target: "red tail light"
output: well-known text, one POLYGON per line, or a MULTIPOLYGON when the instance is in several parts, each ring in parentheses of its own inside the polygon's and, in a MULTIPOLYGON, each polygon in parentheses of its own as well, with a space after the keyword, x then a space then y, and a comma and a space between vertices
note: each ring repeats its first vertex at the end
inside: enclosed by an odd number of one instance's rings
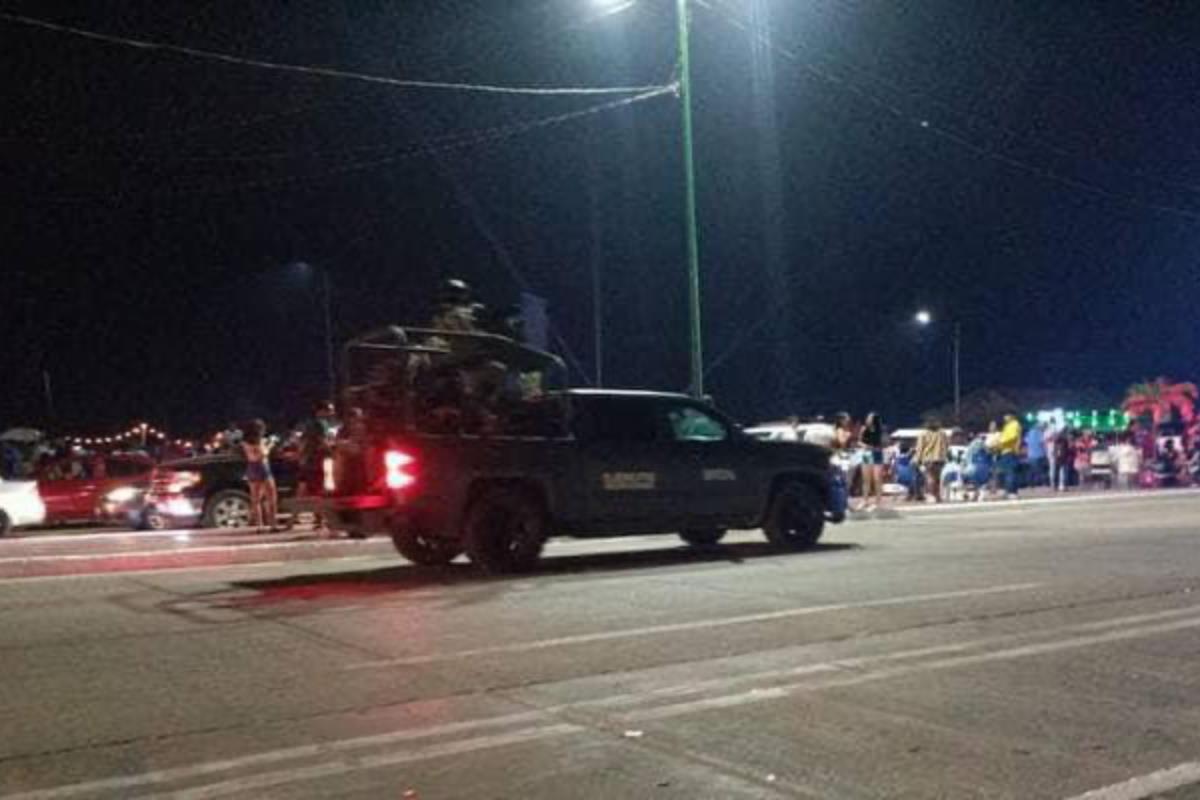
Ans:
POLYGON ((415 459, 407 453, 397 450, 388 450, 384 456, 386 486, 393 490, 400 490, 411 487, 416 481, 416 477, 413 473, 413 468, 415 464, 415 459))

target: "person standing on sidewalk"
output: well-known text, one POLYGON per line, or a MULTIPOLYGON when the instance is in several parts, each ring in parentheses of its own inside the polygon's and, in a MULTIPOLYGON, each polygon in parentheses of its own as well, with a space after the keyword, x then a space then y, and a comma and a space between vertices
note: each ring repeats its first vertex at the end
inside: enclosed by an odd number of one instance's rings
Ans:
POLYGON ((997 470, 1001 477, 1006 499, 1016 499, 1018 495, 1018 470, 1019 458, 1022 442, 1022 430, 1020 422, 1014 414, 1010 413, 1005 415, 1003 424, 998 440, 998 453, 997 470))
POLYGON ((1030 470, 1030 486, 1039 486, 1048 481, 1048 462, 1046 446, 1046 424, 1034 424, 1025 435, 1025 448, 1030 470))
MULTIPOLYGON (((299 454, 299 470, 296 497, 300 499, 320 497, 324 492, 325 460, 332 455, 331 441, 333 430, 336 424, 336 413, 332 404, 325 402, 315 404, 311 417, 303 425, 300 439, 299 454)), ((327 526, 323 515, 319 510, 314 512, 313 529, 326 534, 327 526)))
POLYGON ((1078 479, 1078 484, 1081 489, 1091 488, 1092 482, 1092 452, 1096 445, 1096 440, 1091 431, 1085 429, 1076 440, 1074 455, 1074 464, 1078 479))
POLYGON ((931 420, 918 439, 916 447, 915 460, 924 474, 927 488, 934 502, 940 503, 942 499, 940 482, 943 468, 947 460, 949 451, 949 441, 947 435, 940 427, 938 420, 931 420))
POLYGON ((1056 490, 1056 478, 1058 461, 1057 456, 1058 438, 1063 435, 1063 429, 1056 427, 1051 423, 1046 425, 1043 440, 1047 461, 1047 471, 1046 475, 1048 487, 1052 490, 1056 490))
POLYGON ((863 457, 863 510, 868 511, 882 504, 883 471, 884 467, 883 452, 885 432, 880 415, 872 410, 866 417, 859 439, 865 451, 863 457))
POLYGON ((1064 428, 1059 431, 1054 440, 1054 469, 1051 476, 1051 485, 1056 491, 1065 492, 1068 486, 1074 456, 1072 431, 1068 428, 1064 428))
POLYGON ((1134 445, 1131 434, 1124 434, 1112 449, 1112 461, 1116 476, 1116 485, 1119 490, 1128 491, 1136 487, 1138 478, 1141 468, 1141 451, 1134 445))
POLYGON ((277 532, 278 502, 276 485, 271 471, 270 458, 271 447, 266 435, 266 424, 260 419, 250 423, 243 432, 241 446, 246 462, 245 478, 250 490, 251 502, 252 526, 261 531, 268 526, 271 532, 277 532))

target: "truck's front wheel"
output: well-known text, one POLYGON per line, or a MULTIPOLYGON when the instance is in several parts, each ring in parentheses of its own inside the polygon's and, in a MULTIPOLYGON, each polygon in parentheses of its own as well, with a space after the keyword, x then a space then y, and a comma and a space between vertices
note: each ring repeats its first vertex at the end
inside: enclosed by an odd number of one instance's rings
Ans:
POLYGON ((497 574, 514 573, 530 571, 536 566, 548 535, 549 524, 543 504, 529 492, 510 488, 487 489, 471 503, 464 520, 463 529, 465 549, 471 561, 486 572, 497 574))
POLYGON ((449 564, 462 553, 462 548, 456 543, 442 537, 433 536, 408 526, 395 526, 392 531, 392 540, 398 552, 406 559, 415 564, 423 566, 443 566, 449 564))
POLYGON ((763 526, 764 533, 771 544, 780 548, 792 550, 802 550, 812 547, 820 538, 825 524, 823 504, 817 491, 808 485, 797 482, 790 482, 781 486, 774 495, 763 526))

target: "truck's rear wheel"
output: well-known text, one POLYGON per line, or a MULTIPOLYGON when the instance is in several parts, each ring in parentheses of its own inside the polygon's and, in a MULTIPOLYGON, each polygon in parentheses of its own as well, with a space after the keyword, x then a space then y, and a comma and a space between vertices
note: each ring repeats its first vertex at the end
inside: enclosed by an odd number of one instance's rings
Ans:
POLYGON ((536 566, 548 535, 549 524, 543 504, 528 492, 517 489, 498 488, 487 490, 471 503, 463 523, 463 535, 466 552, 471 561, 486 572, 497 574, 524 572, 531 570, 536 566))
POLYGON ((442 537, 434 536, 420 530, 405 526, 397 526, 392 529, 392 541, 398 552, 406 559, 415 564, 423 566, 444 566, 449 564, 463 552, 461 545, 442 537))
POLYGON ((825 523, 823 502, 814 488, 800 482, 790 482, 781 486, 774 495, 763 526, 764 533, 771 544, 777 547, 790 550, 801 550, 813 547, 821 537, 825 523))
POLYGON ((709 547, 717 544, 726 534, 728 530, 717 528, 710 529, 687 529, 679 532, 680 538, 688 544, 697 547, 709 547))

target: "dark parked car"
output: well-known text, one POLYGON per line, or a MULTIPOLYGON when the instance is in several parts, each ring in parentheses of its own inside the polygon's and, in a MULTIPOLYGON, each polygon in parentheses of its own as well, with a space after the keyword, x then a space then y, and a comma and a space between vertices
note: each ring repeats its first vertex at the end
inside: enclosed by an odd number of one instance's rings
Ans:
MULTIPOLYGON (((151 526, 156 528, 173 527, 238 528, 251 525, 251 508, 249 488, 245 480, 246 461, 239 454, 216 454, 165 462, 154 470, 146 500, 146 516, 151 526)), ((294 459, 273 455, 271 463, 279 495, 281 513, 289 510, 296 491, 297 468, 294 459)))

